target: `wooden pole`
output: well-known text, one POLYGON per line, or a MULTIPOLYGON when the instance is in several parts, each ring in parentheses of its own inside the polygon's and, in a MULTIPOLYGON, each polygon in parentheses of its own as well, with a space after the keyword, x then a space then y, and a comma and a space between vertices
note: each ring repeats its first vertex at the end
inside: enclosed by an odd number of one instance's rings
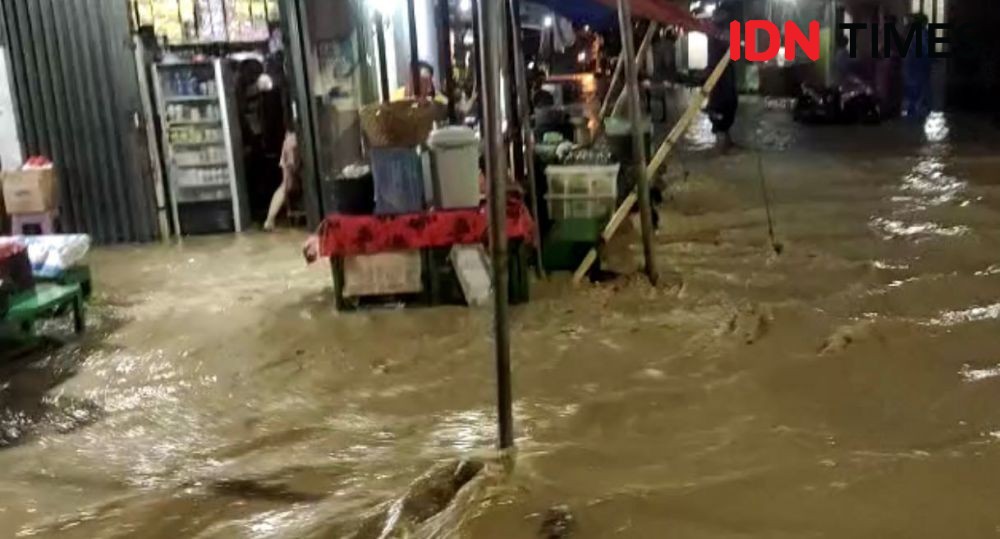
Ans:
POLYGON ((479 23, 476 38, 480 46, 481 99, 483 106, 482 133, 486 155, 486 176, 488 187, 489 232, 493 286, 493 321, 494 353, 497 377, 498 443, 500 450, 506 450, 513 447, 513 427, 508 308, 509 297, 507 240, 506 231, 506 193, 507 173, 506 152, 502 131, 500 72, 502 68, 504 20, 503 0, 479 0, 477 14, 479 23))
POLYGON ((634 170, 640 211, 645 271, 650 282, 655 285, 658 279, 653 244, 654 230, 648 178, 646 171, 647 153, 645 142, 638 82, 638 62, 631 61, 635 56, 633 29, 630 0, 618 0, 620 29, 623 48, 624 67, 626 91, 629 105, 629 119, 631 124, 634 170))
MULTIPOLYGON (((654 178, 666 161, 668 156, 702 108, 730 62, 730 58, 727 54, 715 68, 708 79, 691 101, 686 111, 678 121, 656 152, 646 169, 647 178, 654 178)), ((633 191, 623 202, 616 211, 602 233, 601 242, 605 243, 611 240, 624 220, 629 214, 638 200, 637 194, 633 191)), ((596 246, 587 255, 574 275, 573 282, 578 285, 586 276, 590 269, 597 260, 599 255, 596 246)))

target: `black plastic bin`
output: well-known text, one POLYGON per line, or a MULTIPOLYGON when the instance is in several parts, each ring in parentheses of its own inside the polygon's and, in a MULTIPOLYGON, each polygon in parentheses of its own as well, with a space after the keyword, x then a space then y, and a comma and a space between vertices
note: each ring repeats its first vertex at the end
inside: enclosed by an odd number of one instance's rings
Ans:
POLYGON ((373 177, 371 173, 355 178, 338 177, 325 180, 323 185, 324 209, 325 213, 334 213, 346 215, 370 215, 374 213, 375 205, 375 197, 373 177))
POLYGON ((33 289, 35 283, 27 248, 18 243, 10 242, 0 243, 0 279, 10 294, 14 294, 33 289))

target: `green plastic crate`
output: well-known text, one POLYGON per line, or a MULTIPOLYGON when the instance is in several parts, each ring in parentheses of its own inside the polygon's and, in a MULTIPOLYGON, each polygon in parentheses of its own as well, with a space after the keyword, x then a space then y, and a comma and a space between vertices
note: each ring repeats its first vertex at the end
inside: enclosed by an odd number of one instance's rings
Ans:
POLYGON ((576 218, 555 220, 549 234, 549 238, 553 241, 574 242, 580 242, 592 244, 597 244, 609 219, 606 215, 602 217, 586 218, 576 218))
POLYGON ((550 235, 549 241, 544 244, 543 257, 544 264, 547 271, 575 271, 583 261, 594 244, 587 242, 577 242, 559 241, 553 240, 550 235))

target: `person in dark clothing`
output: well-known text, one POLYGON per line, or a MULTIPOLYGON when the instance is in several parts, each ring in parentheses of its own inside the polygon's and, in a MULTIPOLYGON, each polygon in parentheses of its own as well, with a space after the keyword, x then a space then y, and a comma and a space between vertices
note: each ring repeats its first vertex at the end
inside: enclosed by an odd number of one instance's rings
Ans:
MULTIPOLYGON (((726 69, 711 93, 707 110, 713 127, 713 132, 718 136, 723 149, 730 149, 734 144, 730 131, 735 121, 738 108, 738 96, 736 76, 733 64, 729 65, 726 69)), ((709 47, 709 72, 729 54, 728 25, 732 18, 732 11, 725 3, 717 8, 713 19, 718 35, 710 38, 709 47)))
POLYGON ((929 55, 930 51, 929 45, 928 22, 926 15, 918 13, 912 16, 912 24, 917 27, 920 36, 918 40, 919 49, 915 43, 906 53, 904 60, 904 100, 906 116, 912 119, 923 119, 928 116, 933 103, 931 77, 932 73, 932 60, 929 55))

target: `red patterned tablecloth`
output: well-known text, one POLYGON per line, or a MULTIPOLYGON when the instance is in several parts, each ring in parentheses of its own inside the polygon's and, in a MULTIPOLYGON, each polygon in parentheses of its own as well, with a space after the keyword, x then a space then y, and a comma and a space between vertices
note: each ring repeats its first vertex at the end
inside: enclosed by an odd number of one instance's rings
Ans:
MULTIPOLYGON (((483 243, 487 242, 488 222, 485 208, 464 210, 437 210, 424 213, 387 216, 357 216, 334 214, 327 216, 318 230, 319 256, 323 258, 370 254, 384 252, 483 243)), ((512 239, 532 240, 535 226, 528 210, 521 200, 510 200, 507 206, 507 236, 512 239)))

